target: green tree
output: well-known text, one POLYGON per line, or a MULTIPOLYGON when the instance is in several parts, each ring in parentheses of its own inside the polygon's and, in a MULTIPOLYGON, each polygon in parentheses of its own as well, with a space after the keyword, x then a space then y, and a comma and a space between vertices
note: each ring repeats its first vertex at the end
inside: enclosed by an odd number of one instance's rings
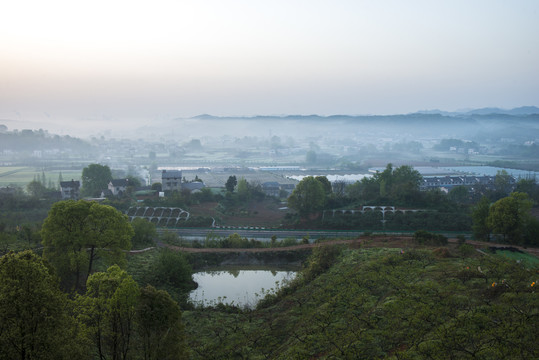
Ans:
POLYGON ((181 319, 181 313, 180 308, 167 292, 162 290, 157 290, 153 287, 149 285, 141 289, 140 294, 140 298, 137 310, 137 326, 140 339, 145 360, 159 359, 169 360, 184 359, 188 358, 185 343, 184 329, 181 319))
POLYGON ((302 179, 298 184, 288 199, 288 206, 295 210, 302 216, 307 216, 320 210, 323 208, 326 202, 326 195, 323 184, 312 176, 309 176, 302 179))
POLYGON ((345 192, 346 196, 350 198, 352 201, 361 203, 364 202, 372 202, 376 200, 379 196, 379 185, 374 177, 365 177, 361 179, 361 180, 347 186, 346 185, 345 192))
POLYGON ((237 185, 237 191, 238 197, 241 201, 245 201, 249 200, 251 193, 249 184, 245 178, 241 177, 237 185))
POLYGON ((36 198, 42 198, 45 193, 47 189, 40 181, 34 180, 27 184, 26 188, 29 195, 36 198))
POLYGON ((386 191, 394 201, 404 204, 413 204, 419 197, 419 187, 422 177, 418 171, 414 170, 412 166, 404 165, 395 169, 389 176, 389 181, 386 180, 386 191))
POLYGON ((142 218, 135 218, 131 224, 133 228, 134 232, 134 236, 131 240, 132 245, 136 248, 145 246, 153 244, 154 240, 157 236, 156 225, 142 218))
POLYGON ((536 205, 539 201, 539 187, 536 182, 536 179, 532 178, 530 179, 521 179, 517 182, 515 190, 517 192, 522 192, 528 194, 529 198, 534 201, 536 205))
POLYGON ((104 272, 100 272, 93 274, 88 278, 86 294, 77 298, 79 312, 79 319, 87 326, 87 334, 96 347, 96 352, 100 359, 132 359, 133 349, 132 341, 135 336, 137 310, 140 291, 138 285, 126 271, 120 269, 117 265, 113 265, 104 272))
POLYGON ((153 190, 162 191, 162 184, 158 182, 157 183, 153 183, 151 186, 152 191, 153 190))
POLYGON ((494 230, 492 231, 503 235, 504 241, 506 240, 513 244, 520 243, 525 232, 525 228, 529 220, 532 203, 528 198, 527 194, 523 193, 512 193, 510 196, 503 198, 497 201, 491 206, 487 222, 489 226, 494 230))
POLYGON ((330 181, 328 180, 326 176, 317 176, 314 178, 318 181, 323 185, 324 191, 326 195, 327 196, 331 195, 332 191, 332 185, 330 181))
POLYGON ((150 265, 150 269, 147 278, 148 283, 158 288, 165 289, 173 294, 175 298, 179 300, 181 304, 186 303, 188 292, 193 289, 194 283, 192 279, 192 269, 186 257, 183 253, 170 250, 171 249, 163 249, 156 260, 150 265))
POLYGON ((74 319, 68 315, 68 299, 60 290, 56 279, 51 268, 46 265, 42 259, 31 251, 25 251, 20 253, 11 252, 0 258, 0 359, 68 359, 75 358, 79 359, 88 358, 83 353, 77 325, 74 319))
POLYGON ((506 170, 500 170, 499 172, 498 170, 494 180, 495 191, 502 196, 506 196, 510 193, 512 184, 512 176, 508 174, 506 170))
POLYGON ((469 191, 467 187, 463 186, 456 186, 450 190, 448 195, 451 200, 459 204, 464 204, 468 202, 469 200, 469 191))
POLYGON ((131 242, 134 232, 128 221, 128 217, 112 207, 85 200, 65 200, 54 204, 43 224, 41 234, 44 247, 43 256, 55 266, 59 273, 64 287, 79 291, 83 288, 87 278, 92 273, 95 260, 100 257, 104 258, 107 263, 122 263, 125 257, 123 250, 128 250, 131 246, 131 242))
POLYGON ((489 213, 490 205, 490 201, 487 197, 483 196, 479 202, 475 206, 472 211, 473 229, 474 238, 478 240, 490 240, 491 228, 488 222, 489 213))
POLYGON ((228 179, 226 183, 225 184, 226 191, 232 193, 237 184, 237 179, 235 175, 231 175, 228 179))
POLYGON ((90 164, 89 166, 84 168, 82 174, 82 186, 81 193, 86 196, 98 196, 100 192, 108 187, 108 183, 112 180, 112 174, 110 168, 106 165, 94 164, 90 164))

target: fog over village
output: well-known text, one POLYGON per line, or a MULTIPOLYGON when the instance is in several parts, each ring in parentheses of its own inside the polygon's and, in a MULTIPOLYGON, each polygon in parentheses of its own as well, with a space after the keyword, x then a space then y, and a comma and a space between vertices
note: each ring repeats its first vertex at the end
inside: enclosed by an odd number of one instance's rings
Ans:
POLYGON ((270 1, 94 1, 90 3, 30 0, 6 3, 0 12, 0 307, 0 359, 538 359, 539 315, 539 21, 539 3, 533 0, 499 1, 270 1))

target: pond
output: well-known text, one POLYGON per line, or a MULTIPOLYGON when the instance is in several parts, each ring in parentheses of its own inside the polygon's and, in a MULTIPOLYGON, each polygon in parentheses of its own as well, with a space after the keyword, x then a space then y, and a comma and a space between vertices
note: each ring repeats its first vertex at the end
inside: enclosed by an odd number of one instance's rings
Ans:
POLYGON ((244 307, 253 308, 267 293, 273 293, 288 282, 294 279, 296 275, 296 271, 286 270, 275 270, 231 269, 223 270, 218 270, 197 272, 193 275, 193 279, 198 283, 198 288, 190 293, 190 301, 196 305, 211 306, 220 303, 244 307))

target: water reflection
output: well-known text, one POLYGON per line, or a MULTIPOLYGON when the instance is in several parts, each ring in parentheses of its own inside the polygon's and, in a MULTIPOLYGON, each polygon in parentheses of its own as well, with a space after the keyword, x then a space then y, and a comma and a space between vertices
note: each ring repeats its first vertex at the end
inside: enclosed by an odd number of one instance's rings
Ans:
POLYGON ((194 280, 199 284, 198 288, 190 293, 190 301, 197 305, 210 306, 220 303, 234 305, 242 307, 254 307, 259 300, 269 293, 273 293, 295 277, 297 271, 263 270, 248 270, 229 269, 225 270, 218 270, 198 272, 193 275, 194 280))

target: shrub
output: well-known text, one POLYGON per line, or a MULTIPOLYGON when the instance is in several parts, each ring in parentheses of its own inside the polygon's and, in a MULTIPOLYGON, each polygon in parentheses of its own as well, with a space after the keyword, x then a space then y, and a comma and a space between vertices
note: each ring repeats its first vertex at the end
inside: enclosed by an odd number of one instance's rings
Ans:
POLYGON ((461 235, 457 235, 456 237, 458 241, 458 245, 461 245, 465 243, 466 241, 466 239, 464 235, 460 234, 461 235))
POLYGON ((475 248, 472 245, 468 244, 461 244, 458 248, 459 253, 463 256, 465 257, 469 257, 470 256, 475 252, 475 248))
POLYGON ((428 232, 423 230, 419 230, 414 233, 414 239, 418 244, 425 245, 440 246, 444 246, 448 243, 447 239, 444 235, 431 233, 428 232))

